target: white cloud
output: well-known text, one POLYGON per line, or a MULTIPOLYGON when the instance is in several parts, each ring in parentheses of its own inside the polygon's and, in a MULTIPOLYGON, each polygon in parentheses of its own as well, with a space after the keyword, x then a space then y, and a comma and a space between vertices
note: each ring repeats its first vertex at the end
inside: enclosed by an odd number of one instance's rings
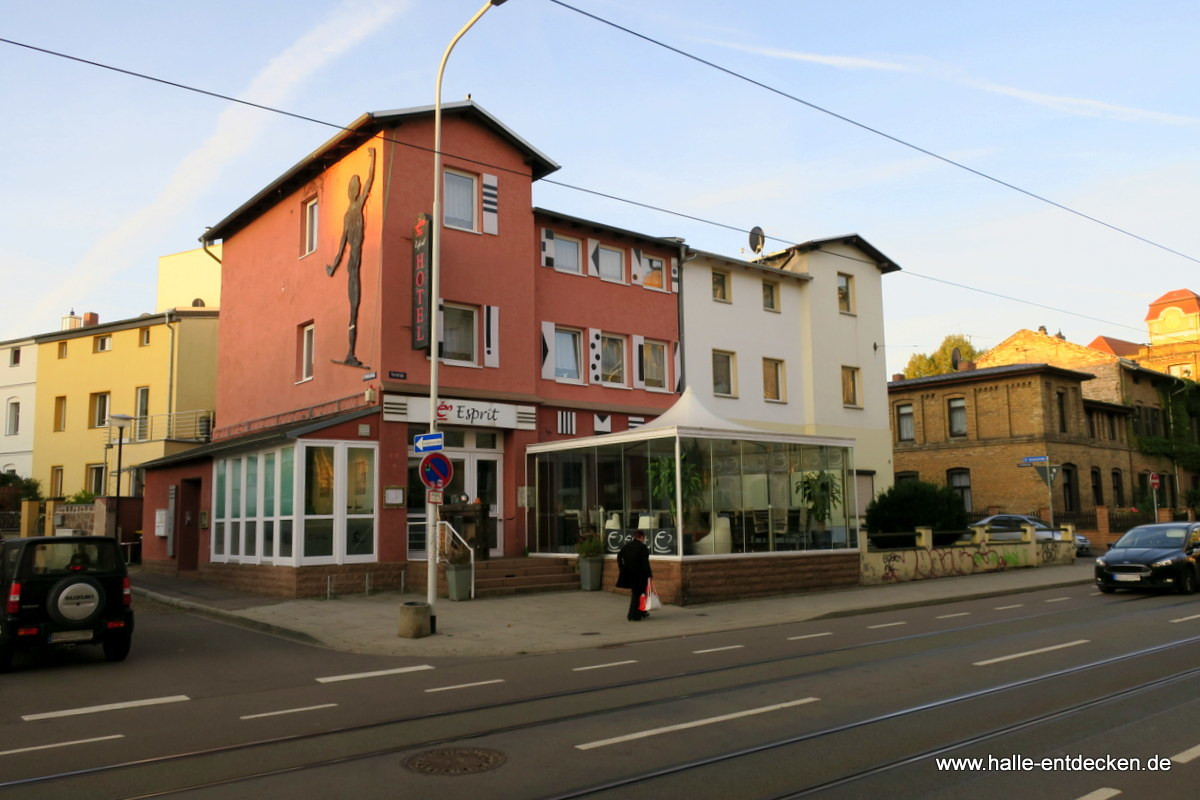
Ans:
MULTIPOLYGON (((47 293, 23 315, 27 319, 20 327, 27 330, 44 329, 44 321, 59 313, 75 299, 105 282, 128 265, 132 254, 143 256, 140 245, 156 231, 180 216, 199 196, 220 179, 221 170, 237 156, 251 149, 275 117, 268 112, 235 104, 220 114, 213 133, 195 150, 184 157, 157 195, 139 209, 134 210, 93 245, 67 275, 57 283, 59 290, 47 293)), ((281 105, 296 93, 312 75, 382 28, 387 22, 411 6, 411 0, 347 0, 336 7, 329 15, 266 65, 236 97, 264 105, 281 105)))

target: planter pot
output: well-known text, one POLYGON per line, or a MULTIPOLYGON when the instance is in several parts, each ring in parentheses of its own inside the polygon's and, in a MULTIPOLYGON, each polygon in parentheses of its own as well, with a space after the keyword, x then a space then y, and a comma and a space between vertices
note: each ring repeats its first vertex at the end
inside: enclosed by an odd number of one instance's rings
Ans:
POLYGON ((604 560, 602 556, 579 556, 578 561, 581 583, 581 589, 589 591, 597 591, 601 588, 604 560))
POLYGON ((448 564, 445 568, 448 598, 455 601, 471 600, 472 584, 472 566, 468 564, 448 564))

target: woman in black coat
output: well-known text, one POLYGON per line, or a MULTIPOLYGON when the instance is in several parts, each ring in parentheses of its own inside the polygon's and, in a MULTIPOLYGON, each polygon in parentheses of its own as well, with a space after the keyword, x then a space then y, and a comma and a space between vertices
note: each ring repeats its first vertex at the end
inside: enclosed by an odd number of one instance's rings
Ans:
POLYGON ((640 598, 646 591, 648 582, 652 576, 649 557, 649 550, 644 541, 644 531, 636 530, 632 537, 620 550, 617 555, 618 570, 617 588, 629 588, 631 592, 630 604, 627 618, 631 621, 639 621, 649 614, 640 610, 640 598))

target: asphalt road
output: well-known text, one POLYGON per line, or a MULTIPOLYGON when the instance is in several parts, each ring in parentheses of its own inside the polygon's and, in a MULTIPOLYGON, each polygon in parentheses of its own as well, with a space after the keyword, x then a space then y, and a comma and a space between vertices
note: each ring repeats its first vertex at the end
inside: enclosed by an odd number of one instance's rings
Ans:
POLYGON ((0 797, 374 798, 703 798, 862 797, 1013 798, 1195 797, 1200 777, 1200 727, 1194 724, 1200 674, 1200 598, 1103 594, 1081 587, 552 655, 481 659, 419 659, 350 655, 308 646, 139 602, 134 651, 124 664, 107 664, 87 647, 22 666, 0 682, 0 797))

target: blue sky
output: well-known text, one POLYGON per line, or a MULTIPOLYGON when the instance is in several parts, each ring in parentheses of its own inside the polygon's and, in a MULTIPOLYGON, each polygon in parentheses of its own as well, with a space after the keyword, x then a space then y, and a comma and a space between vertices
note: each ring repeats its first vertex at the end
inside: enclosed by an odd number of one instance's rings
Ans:
MULTIPOLYGON (((949 332, 988 348, 1022 327, 1044 326, 1084 345, 1100 334, 1144 342, 1146 304, 1172 289, 1200 289, 1197 263, 1018 193, 902 145, 609 27, 549 0, 510 0, 487 14, 457 47, 447 70, 444 99, 473 98, 563 167, 554 180, 745 229, 757 225, 784 243, 858 232, 904 268, 884 278, 888 371, 900 371, 912 353, 933 351, 949 332)), ((857 2, 685 0, 568 0, 571 4, 804 100, 1199 260, 1194 194, 1200 175, 1197 35, 1200 6, 1194 2, 857 2)), ((0 43, 0 187, 0 340, 54 330, 67 310, 95 311, 108 321, 153 311, 157 257, 194 248, 201 233, 329 138, 328 128, 0 43)), ((430 105, 440 53, 482 0, 214 0, 200 5, 133 0, 5 4, 0 37, 344 125, 365 111, 430 105)), ((696 248, 738 256, 746 246, 745 234, 551 185, 539 185, 535 204, 658 236, 683 236, 696 248)))

